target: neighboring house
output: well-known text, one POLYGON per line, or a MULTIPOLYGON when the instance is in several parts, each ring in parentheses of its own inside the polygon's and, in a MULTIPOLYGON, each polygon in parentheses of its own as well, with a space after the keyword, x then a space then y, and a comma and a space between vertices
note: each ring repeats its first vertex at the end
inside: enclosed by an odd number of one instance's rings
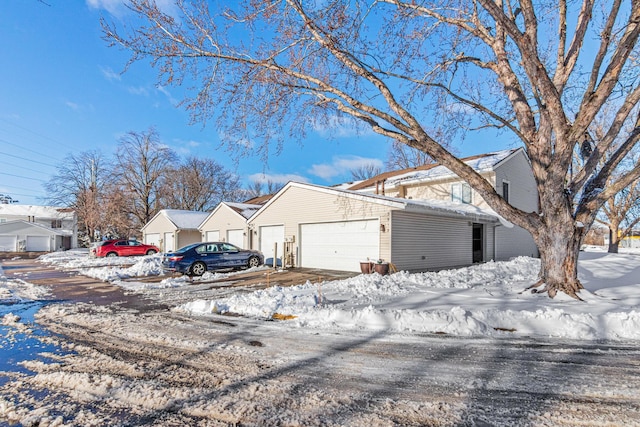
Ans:
POLYGON ((173 251, 187 245, 201 241, 201 233, 198 228, 202 222, 206 219, 209 214, 208 212, 191 211, 184 210, 166 209, 160 211, 146 224, 142 227, 143 239, 143 243, 156 245, 164 252, 168 252, 173 251))
MULTIPOLYGON (((438 164, 431 164, 424 166, 381 174, 369 180, 347 187, 349 190, 416 200, 440 200, 446 202, 475 205, 483 209, 489 209, 487 202, 467 184, 445 167, 438 164)), ((515 207, 528 212, 538 212, 538 194, 530 163, 525 151, 521 148, 474 156, 461 159, 493 184, 496 191, 515 207)), ((537 248, 529 232, 519 227, 498 227, 495 231, 495 260, 506 260, 517 255, 529 255, 538 256, 537 248)))
POLYGON ((490 210, 471 205, 457 205, 447 202, 403 199, 294 182, 290 182, 249 219, 249 230, 253 233, 252 248, 262 250, 266 259, 279 258, 288 266, 307 267, 351 271, 360 271, 360 262, 382 260, 393 263, 399 270, 418 271, 466 265, 495 258, 494 230, 501 224, 499 216, 490 210))
POLYGON ((259 204, 236 203, 228 202, 222 202, 217 206, 199 226, 203 241, 218 242, 218 241, 231 243, 241 248, 250 248, 252 234, 248 232, 247 225, 247 219, 263 206, 259 204))
POLYGON ((15 204, 0 204, 0 251, 51 251, 75 248, 78 246, 77 216, 73 209, 47 206, 19 205, 15 204))

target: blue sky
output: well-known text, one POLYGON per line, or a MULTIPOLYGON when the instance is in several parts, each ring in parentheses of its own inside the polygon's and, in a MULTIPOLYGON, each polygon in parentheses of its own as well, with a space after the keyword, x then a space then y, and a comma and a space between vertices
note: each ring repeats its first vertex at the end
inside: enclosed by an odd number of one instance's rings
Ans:
MULTIPOLYGON (((363 163, 374 161, 385 162, 389 142, 373 133, 358 136, 346 129, 338 129, 330 139, 326 130, 310 134, 303 144, 294 143, 286 144, 281 155, 270 157, 267 164, 257 157, 245 157, 235 163, 227 151, 220 148, 220 131, 213 125, 189 124, 189 115, 176 105, 182 98, 180 88, 156 86, 156 71, 143 62, 136 63, 126 73, 120 74, 128 58, 128 53, 109 47, 101 37, 100 16, 126 18, 126 11, 118 0, 48 0, 44 3, 37 0, 3 0, 0 4, 0 50, 3 59, 0 73, 0 194, 8 194, 22 204, 44 204, 45 191, 41 183, 48 181, 68 154, 96 149, 111 157, 120 137, 130 131, 143 132, 154 126, 164 143, 182 156, 194 155, 214 159, 239 175, 244 183, 261 176, 279 182, 294 180, 324 185, 330 185, 350 180, 350 170, 363 163)), ((484 149, 460 147, 462 156, 502 148, 484 145, 484 149)))

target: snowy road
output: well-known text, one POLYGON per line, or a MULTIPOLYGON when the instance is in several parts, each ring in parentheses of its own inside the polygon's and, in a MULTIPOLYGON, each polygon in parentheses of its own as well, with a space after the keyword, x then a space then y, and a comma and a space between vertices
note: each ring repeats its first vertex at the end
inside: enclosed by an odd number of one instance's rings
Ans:
POLYGON ((249 319, 218 316, 198 319, 164 312, 145 313, 77 305, 73 306, 50 306, 42 311, 38 320, 51 330, 67 337, 58 343, 75 354, 52 357, 56 363, 26 365, 38 373, 34 376, 22 376, 2 387, 0 405, 13 406, 14 419, 47 421, 63 420, 70 425, 319 425, 379 426, 396 425, 560 425, 640 425, 639 347, 621 344, 591 344, 520 339, 455 338, 444 336, 322 333, 287 327, 285 322, 263 322, 249 319))

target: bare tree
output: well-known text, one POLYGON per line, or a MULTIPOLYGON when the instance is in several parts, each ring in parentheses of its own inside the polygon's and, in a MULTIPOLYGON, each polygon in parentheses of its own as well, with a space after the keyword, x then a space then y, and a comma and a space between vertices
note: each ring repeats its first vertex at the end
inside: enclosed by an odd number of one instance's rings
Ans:
POLYGON ((371 178, 382 173, 382 169, 377 165, 373 163, 365 164, 357 168, 351 170, 351 174, 353 179, 358 181, 362 180, 366 180, 371 178))
POLYGON ((116 174, 120 181, 120 189, 129 201, 126 205, 126 210, 135 221, 134 229, 139 229, 151 219, 161 208, 161 191, 164 186, 167 175, 177 161, 177 157, 173 151, 161 144, 159 137, 155 129, 152 128, 145 132, 130 132, 121 138, 116 153, 116 174))
POLYGON ((237 201, 241 195, 237 193, 241 188, 239 177, 227 170, 223 166, 211 159, 199 159, 195 157, 189 157, 185 162, 172 172, 172 177, 167 182, 163 191, 165 200, 163 204, 166 207, 180 209, 200 211, 210 211, 223 201, 237 201))
POLYGON ((608 252, 613 253, 618 253, 619 243, 626 237, 630 236, 635 227, 640 223, 640 180, 637 180, 628 187, 624 189, 608 200, 602 208, 601 214, 597 221, 605 225, 609 228, 609 239, 608 252))
POLYGON ((188 80, 199 90, 184 102, 196 122, 217 116, 233 141, 261 138, 264 143, 258 151, 264 155, 272 143, 302 137, 311 124, 345 114, 356 118, 376 132, 424 152, 466 181, 503 217, 531 233, 541 253, 540 281, 551 298, 560 290, 577 298, 582 286, 577 276, 579 246, 604 202, 640 176, 640 163, 609 185, 607 179, 640 138, 640 118, 630 116, 640 97, 637 41, 640 33, 640 1, 627 0, 583 0, 579 3, 531 1, 459 0, 335 0, 328 2, 252 0, 209 9, 209 1, 176 2, 182 16, 164 14, 151 0, 131 0, 130 8, 141 20, 128 32, 102 21, 106 40, 132 51, 131 61, 150 58, 158 69, 160 84, 181 84, 188 80), (436 123, 463 128, 468 132, 492 127, 507 132, 527 149, 539 194, 539 212, 526 212, 512 206, 501 197, 492 184, 450 152, 431 126, 436 123), (599 141, 583 168, 570 174, 573 153, 599 111, 608 104, 615 110, 614 119, 608 123, 606 137, 599 141), (610 148, 623 123, 634 120, 634 130, 601 168, 597 167, 602 154, 610 148))
POLYGON ((53 205, 70 207, 74 209, 78 217, 79 230, 81 234, 80 238, 88 243, 93 241, 100 235, 105 224, 105 218, 102 205, 108 196, 106 189, 113 179, 109 162, 99 151, 94 150, 73 154, 69 154, 57 169, 57 173, 44 185, 49 195, 46 200, 53 205))

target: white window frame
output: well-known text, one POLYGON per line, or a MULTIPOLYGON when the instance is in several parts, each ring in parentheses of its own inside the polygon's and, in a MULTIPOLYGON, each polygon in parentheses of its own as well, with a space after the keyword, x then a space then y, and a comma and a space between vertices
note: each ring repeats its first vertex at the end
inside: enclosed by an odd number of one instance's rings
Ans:
POLYGON ((456 203, 472 204, 473 193, 471 187, 466 183, 453 183, 451 187, 451 200, 456 203))

